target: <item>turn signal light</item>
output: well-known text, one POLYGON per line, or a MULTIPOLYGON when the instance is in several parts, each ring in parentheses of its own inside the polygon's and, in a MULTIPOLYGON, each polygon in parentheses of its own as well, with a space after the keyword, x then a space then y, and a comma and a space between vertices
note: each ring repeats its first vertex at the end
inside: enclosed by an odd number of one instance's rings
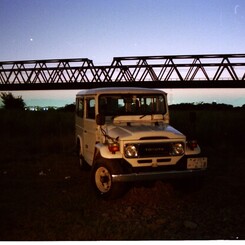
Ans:
POLYGON ((192 150, 193 150, 198 147, 197 141, 195 140, 191 140, 193 141, 189 141, 188 144, 189 148, 192 150))
POLYGON ((113 153, 114 155, 115 153, 116 152, 120 150, 120 148, 118 143, 109 143, 108 147, 109 151, 113 153))

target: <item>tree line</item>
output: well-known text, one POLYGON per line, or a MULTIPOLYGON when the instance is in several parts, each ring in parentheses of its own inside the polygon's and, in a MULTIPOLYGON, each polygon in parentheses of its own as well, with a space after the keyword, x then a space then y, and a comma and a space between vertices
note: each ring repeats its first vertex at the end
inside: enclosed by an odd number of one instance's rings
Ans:
MULTIPOLYGON (((16 96, 18 97, 13 96, 13 94, 9 92, 8 93, 4 92, 3 91, 0 95, 0 98, 2 102, 2 109, 7 110, 25 110, 26 108, 26 104, 23 99, 22 96, 16 96)), ((75 104, 70 104, 66 105, 64 107, 58 108, 58 110, 63 111, 68 111, 72 112, 75 111, 75 104)), ((1 110, 1 105, 0 108, 1 110)))
MULTIPOLYGON (((222 110, 241 109, 245 109, 245 103, 242 107, 235 108, 231 105, 221 103, 212 102, 214 103, 204 103, 202 102, 197 104, 195 103, 188 103, 174 104, 169 106, 170 111, 171 110, 222 110)), ((2 109, 11 110, 25 110, 26 105, 21 95, 16 97, 11 93, 2 92, 0 95, 0 99, 2 100, 2 109)), ((73 112, 75 111, 75 104, 69 104, 62 107, 57 110, 59 110, 73 112)))

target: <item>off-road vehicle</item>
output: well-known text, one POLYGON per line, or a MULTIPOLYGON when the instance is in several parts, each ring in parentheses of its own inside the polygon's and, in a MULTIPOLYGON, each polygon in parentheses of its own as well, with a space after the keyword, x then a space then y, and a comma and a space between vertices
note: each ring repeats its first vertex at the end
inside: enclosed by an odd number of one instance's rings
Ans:
POLYGON ((195 176, 204 173, 207 167, 207 158, 200 156, 201 149, 195 140, 187 141, 186 136, 174 128, 169 125, 169 114, 167 100, 167 94, 160 90, 155 89, 137 88, 128 87, 120 88, 110 87, 112 88, 101 88, 85 90, 79 92, 76 97, 76 137, 77 149, 79 154, 81 167, 85 168, 89 166, 91 169, 91 179, 97 193, 104 198, 114 198, 123 194, 128 182, 195 176))

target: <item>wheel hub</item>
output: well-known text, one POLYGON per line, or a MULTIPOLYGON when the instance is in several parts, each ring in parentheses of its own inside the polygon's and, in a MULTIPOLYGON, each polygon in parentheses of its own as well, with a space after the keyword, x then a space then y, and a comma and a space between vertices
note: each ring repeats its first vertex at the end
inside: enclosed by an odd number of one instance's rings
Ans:
POLYGON ((107 176, 100 176, 100 180, 102 184, 104 183, 108 183, 109 181, 109 177, 107 176))
POLYGON ((112 183, 112 181, 110 173, 105 167, 99 167, 96 172, 95 177, 95 181, 96 185, 100 192, 105 193, 109 191, 111 187, 112 183))

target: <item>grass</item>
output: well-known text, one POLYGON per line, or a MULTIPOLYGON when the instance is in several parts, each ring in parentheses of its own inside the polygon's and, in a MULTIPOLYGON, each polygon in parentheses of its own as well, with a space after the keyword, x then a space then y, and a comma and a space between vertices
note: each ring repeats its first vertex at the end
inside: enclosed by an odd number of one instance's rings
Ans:
POLYGON ((15 152, 21 152, 29 155, 44 154, 58 152, 63 152, 71 149, 70 139, 74 140, 74 117, 73 113, 53 111, 49 112, 33 112, 25 111, 21 112, 1 111, 0 132, 4 139, 0 143, 1 147, 5 153, 4 155, 16 156, 15 152))
POLYGON ((192 133, 189 125, 196 128, 195 135, 199 140, 209 159, 209 165, 207 179, 202 190, 191 192, 176 189, 171 183, 157 182, 150 187, 135 184, 125 196, 120 199, 108 202, 96 198, 90 184, 89 172, 79 172, 78 160, 74 152, 74 113, 56 111, 48 112, 14 112, 0 111, 0 132, 1 136, 0 147, 0 183, 1 187, 0 204, 0 240, 11 241, 96 240, 120 240, 213 239, 245 239, 244 224, 244 178, 245 168, 243 155, 240 151, 243 147, 242 141, 244 137, 244 113, 233 111, 226 112, 214 111, 197 111, 197 120, 195 126, 191 125, 188 111, 171 111, 172 125, 184 132, 192 133), (189 222, 194 225, 192 229, 184 224, 189 222))

